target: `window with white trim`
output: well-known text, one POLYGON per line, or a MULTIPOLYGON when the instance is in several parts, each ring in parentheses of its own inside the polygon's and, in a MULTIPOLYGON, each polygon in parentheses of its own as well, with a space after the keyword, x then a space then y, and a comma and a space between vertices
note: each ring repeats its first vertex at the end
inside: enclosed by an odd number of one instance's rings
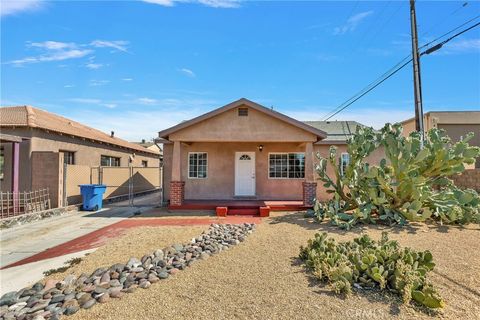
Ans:
POLYGON ((345 174, 348 164, 349 166, 350 160, 350 155, 347 153, 342 153, 340 159, 340 172, 342 176, 345 174))
POLYGON ((305 153, 269 153, 269 178, 277 178, 296 179, 305 177, 305 153))
POLYGON ((189 167, 188 165, 189 178, 198 179, 202 179, 207 178, 207 170, 208 164, 207 153, 205 152, 190 152, 189 155, 189 167))

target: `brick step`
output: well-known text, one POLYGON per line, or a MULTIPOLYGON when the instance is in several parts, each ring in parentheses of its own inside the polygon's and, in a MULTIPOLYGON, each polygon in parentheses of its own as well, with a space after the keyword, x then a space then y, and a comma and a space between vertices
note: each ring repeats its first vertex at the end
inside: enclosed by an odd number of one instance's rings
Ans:
POLYGON ((268 217, 271 209, 269 206, 264 206, 246 207, 238 206, 236 207, 216 207, 216 215, 220 217, 224 217, 228 215, 251 215, 263 217, 268 217))
POLYGON ((227 215, 259 215, 259 208, 258 206, 255 208, 232 208, 228 207, 227 215))

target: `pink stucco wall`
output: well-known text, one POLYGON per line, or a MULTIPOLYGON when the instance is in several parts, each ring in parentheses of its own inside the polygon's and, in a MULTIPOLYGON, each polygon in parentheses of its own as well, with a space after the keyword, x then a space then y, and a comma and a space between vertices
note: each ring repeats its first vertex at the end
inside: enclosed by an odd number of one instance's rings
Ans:
MULTIPOLYGON (((234 199, 234 184, 235 152, 242 151, 254 151, 256 155, 256 195, 258 199, 267 200, 302 200, 302 183, 305 179, 269 179, 268 174, 268 153, 273 152, 305 152, 305 145, 296 143, 213 143, 198 142, 187 144, 182 144, 181 162, 182 181, 185 181, 185 199, 234 199), (208 177, 204 179, 188 179, 188 152, 208 152, 208 177), (263 152, 258 151, 259 144, 263 144, 263 152)), ((169 183, 171 179, 171 161, 173 148, 171 144, 166 144, 164 148, 164 175, 165 199, 169 199, 169 183)), ((331 196, 326 193, 322 181, 317 181, 317 199, 326 200, 331 196)), ((321 156, 328 157, 330 145, 314 145, 314 153, 319 152, 321 156)), ((367 159, 371 163, 378 164, 383 156, 383 150, 378 150, 367 159)), ((342 152, 346 152, 346 145, 338 145, 338 158, 342 152)), ((333 170, 329 165, 328 172, 333 178, 333 170)), ((315 173, 315 179, 319 178, 315 173)))

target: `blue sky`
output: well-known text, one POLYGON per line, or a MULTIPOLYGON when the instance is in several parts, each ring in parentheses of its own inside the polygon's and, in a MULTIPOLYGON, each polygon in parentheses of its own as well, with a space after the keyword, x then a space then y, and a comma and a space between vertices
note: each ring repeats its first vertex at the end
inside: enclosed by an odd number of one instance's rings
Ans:
MULTIPOLYGON (((1 105, 32 105, 73 119, 107 132, 115 130, 117 136, 131 140, 154 138, 158 131, 242 97, 248 98, 301 120, 321 120, 329 112, 410 53, 409 1, 265 2, 212 0, 84 1, 42 1, 34 0, 11 2, 2 0, 1 15, 1 105)), ((422 73, 424 110, 480 110, 480 28, 476 28, 452 41, 435 54, 422 57, 422 73)), ((412 69, 410 65, 333 119, 358 121, 376 127, 413 116, 413 96, 412 69)), ((463 7, 464 1, 418 1, 417 16, 421 45, 480 14, 480 1, 470 1, 463 7)))

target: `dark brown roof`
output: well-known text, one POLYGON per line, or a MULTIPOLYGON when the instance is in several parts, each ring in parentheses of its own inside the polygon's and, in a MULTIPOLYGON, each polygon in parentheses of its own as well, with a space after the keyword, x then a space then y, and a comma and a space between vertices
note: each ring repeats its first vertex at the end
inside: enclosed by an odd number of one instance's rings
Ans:
POLYGON ((292 118, 285 115, 281 113, 265 107, 259 104, 244 98, 238 100, 197 117, 181 123, 177 125, 167 129, 159 132, 159 138, 163 138, 167 139, 170 134, 215 116, 222 113, 243 105, 245 105, 280 120, 300 128, 317 136, 319 140, 323 139, 327 137, 326 133, 305 123, 292 118))
POLYGON ((0 127, 24 127, 37 128, 93 140, 137 151, 154 155, 158 155, 158 153, 133 143, 128 142, 122 139, 115 137, 111 137, 110 135, 93 128, 84 125, 80 123, 40 109, 29 106, 15 106, 11 107, 0 107, 0 127))

